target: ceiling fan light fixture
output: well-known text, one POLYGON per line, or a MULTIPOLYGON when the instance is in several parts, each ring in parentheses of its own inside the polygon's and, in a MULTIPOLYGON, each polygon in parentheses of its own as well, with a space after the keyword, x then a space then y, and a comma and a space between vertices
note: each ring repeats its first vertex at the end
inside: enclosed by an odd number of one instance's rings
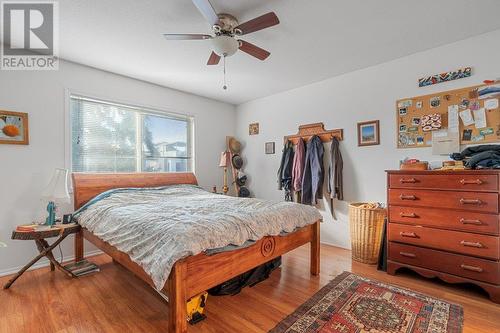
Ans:
POLYGON ((231 56, 236 53, 240 45, 238 41, 234 38, 229 36, 222 35, 220 36, 215 36, 212 40, 213 48, 214 52, 220 56, 222 56, 226 57, 231 56))

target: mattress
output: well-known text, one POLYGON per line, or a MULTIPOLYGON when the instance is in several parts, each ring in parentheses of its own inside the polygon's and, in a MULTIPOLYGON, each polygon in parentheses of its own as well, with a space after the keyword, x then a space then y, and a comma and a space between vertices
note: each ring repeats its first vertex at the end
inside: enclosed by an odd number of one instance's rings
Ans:
POLYGON ((246 246, 266 236, 276 236, 292 232, 299 228, 312 224, 321 219, 319 211, 314 207, 288 202, 278 202, 249 198, 238 198, 210 193, 197 186, 191 185, 174 185, 158 188, 138 188, 116 189, 105 192, 91 200, 73 215, 76 222, 103 240, 130 256, 131 260, 140 265, 150 277, 158 290, 162 289, 175 262, 183 258, 204 252, 211 253, 246 246))

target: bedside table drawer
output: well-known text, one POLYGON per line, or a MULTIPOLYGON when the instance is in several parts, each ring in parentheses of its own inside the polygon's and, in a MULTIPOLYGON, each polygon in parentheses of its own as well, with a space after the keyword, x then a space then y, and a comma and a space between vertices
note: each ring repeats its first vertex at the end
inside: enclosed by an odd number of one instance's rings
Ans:
POLYGON ((498 194, 494 193, 468 192, 460 192, 425 190, 411 189, 391 189, 388 192, 388 200, 389 205, 405 206, 428 207, 432 208, 436 207, 454 209, 493 213, 498 213, 498 194))
POLYGON ((391 174, 389 177, 389 182, 390 188, 411 188, 454 190, 465 191, 498 191, 498 175, 466 175, 462 174, 438 175, 400 174, 391 174))
POLYGON ((463 254, 497 260, 500 258, 499 253, 499 246, 500 244, 499 237, 446 230, 423 227, 393 223, 389 223, 388 230, 388 240, 390 241, 437 249, 463 254))
POLYGON ((499 216, 495 214, 478 213, 474 212, 453 210, 434 208, 428 208, 404 206, 390 206, 389 209, 390 222, 394 222, 414 225, 425 226, 455 230, 475 233, 499 235, 499 216))
POLYGON ((485 282, 496 284, 500 283, 500 267, 498 262, 489 260, 476 258, 439 251, 401 244, 389 242, 388 258, 389 260, 434 270, 485 282))

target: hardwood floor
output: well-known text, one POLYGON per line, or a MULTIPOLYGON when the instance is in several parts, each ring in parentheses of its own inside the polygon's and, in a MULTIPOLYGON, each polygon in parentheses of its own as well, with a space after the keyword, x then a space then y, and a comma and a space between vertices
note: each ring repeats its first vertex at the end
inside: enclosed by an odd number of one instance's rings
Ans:
MULTIPOLYGON (((69 279, 59 272, 51 272, 46 268, 27 272, 8 290, 0 290, 0 332, 120 332, 167 332, 167 303, 147 285, 104 255, 89 258, 100 266, 102 272, 77 279, 69 279)), ((266 332, 342 271, 351 271, 362 276, 408 288, 463 305, 465 315, 464 332, 500 332, 500 306, 490 302, 485 293, 473 286, 451 286, 438 281, 429 280, 409 272, 403 272, 394 277, 377 271, 375 267, 352 262, 349 251, 329 246, 321 245, 321 273, 319 277, 309 276, 309 247, 304 246, 284 256, 282 268, 274 272, 269 279, 251 288, 247 288, 237 296, 208 297, 207 320, 189 328, 189 332, 266 332)), ((1 286, 7 281, 9 277, 1 277, 1 286)))

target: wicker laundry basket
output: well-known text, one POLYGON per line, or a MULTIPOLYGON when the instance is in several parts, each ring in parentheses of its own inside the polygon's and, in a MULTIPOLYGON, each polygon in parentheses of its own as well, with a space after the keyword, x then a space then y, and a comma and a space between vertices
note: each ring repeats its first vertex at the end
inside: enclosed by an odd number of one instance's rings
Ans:
POLYGON ((386 210, 383 208, 364 208, 365 203, 351 203, 349 206, 349 213, 350 229, 352 252, 352 259, 363 263, 372 264, 376 264, 378 259, 384 222, 386 215, 386 210))

